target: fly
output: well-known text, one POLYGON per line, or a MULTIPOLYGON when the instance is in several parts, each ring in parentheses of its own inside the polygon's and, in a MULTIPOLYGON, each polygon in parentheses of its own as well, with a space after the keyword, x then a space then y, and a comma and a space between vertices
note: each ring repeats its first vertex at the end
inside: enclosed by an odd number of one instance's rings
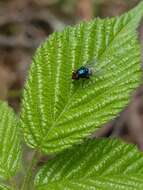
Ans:
POLYGON ((89 79, 90 77, 91 75, 92 77, 92 69, 85 66, 81 66, 80 68, 72 72, 72 79, 74 80, 85 79, 89 79))

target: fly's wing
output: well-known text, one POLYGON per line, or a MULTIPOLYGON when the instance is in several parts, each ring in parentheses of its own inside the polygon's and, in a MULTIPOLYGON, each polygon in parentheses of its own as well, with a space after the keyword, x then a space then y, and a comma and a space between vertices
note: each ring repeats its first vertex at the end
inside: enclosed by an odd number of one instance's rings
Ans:
POLYGON ((95 75, 94 74, 96 70, 96 66, 97 62, 96 59, 91 59, 93 60, 88 61, 84 66, 88 68, 91 74, 91 75, 95 75))
POLYGON ((83 65, 89 68, 93 68, 96 67, 97 63, 97 62, 96 58, 92 58, 94 59, 90 60, 87 62, 85 63, 87 64, 83 65))
POLYGON ((107 67, 105 66, 107 66, 107 62, 100 64, 102 63, 98 63, 100 62, 95 58, 93 58, 93 59, 87 62, 84 66, 87 66, 85 67, 89 68, 90 72, 92 77, 103 77, 105 75, 107 67))

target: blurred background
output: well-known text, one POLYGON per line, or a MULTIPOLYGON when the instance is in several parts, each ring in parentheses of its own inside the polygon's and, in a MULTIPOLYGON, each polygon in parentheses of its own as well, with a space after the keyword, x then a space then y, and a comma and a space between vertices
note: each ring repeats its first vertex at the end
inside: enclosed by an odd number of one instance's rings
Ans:
MULTIPOLYGON (((73 25, 83 20, 89 20, 95 17, 101 17, 101 18, 119 15, 135 6, 140 0, 117 0, 119 1, 111 0, 23 0, 0 0, 0 99, 8 101, 17 113, 20 111, 20 106, 22 90, 26 79, 29 66, 31 63, 32 57, 36 49, 43 40, 56 30, 61 30, 68 25, 73 25)), ((141 86, 135 93, 129 105, 121 114, 118 118, 104 126, 101 130, 94 134, 95 137, 110 136, 120 136, 124 139, 137 144, 142 151, 143 149, 143 87, 141 86)), ((141 43, 143 41, 143 24, 141 24, 139 31, 141 43)))

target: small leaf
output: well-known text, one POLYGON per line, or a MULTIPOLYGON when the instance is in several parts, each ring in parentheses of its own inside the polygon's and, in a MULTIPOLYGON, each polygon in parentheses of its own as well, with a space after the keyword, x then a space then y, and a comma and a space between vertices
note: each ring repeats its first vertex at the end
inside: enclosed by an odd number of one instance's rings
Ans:
POLYGON ((7 179, 15 175, 16 172, 19 166, 20 160, 21 147, 20 146, 20 138, 18 126, 17 119, 13 111, 6 103, 0 102, 0 178, 7 179))
POLYGON ((0 190, 13 190, 8 187, 4 185, 0 184, 0 190))
POLYGON ((35 184, 38 190, 86 190, 98 190, 96 189, 105 190, 112 190, 110 189, 119 190, 143 190, 143 153, 140 153, 133 145, 129 145, 122 142, 118 140, 105 139, 99 140, 90 140, 86 142, 81 145, 78 145, 58 155, 55 159, 48 161, 47 165, 42 168, 39 172, 36 177, 35 184))
POLYGON ((104 19, 96 19, 88 23, 82 23, 77 26, 66 28, 63 32, 54 33, 38 50, 34 58, 30 71, 28 80, 24 91, 23 108, 21 116, 21 123, 24 130, 25 139, 28 145, 34 148, 40 149, 44 152, 49 153, 60 151, 81 140, 101 126, 109 120, 115 117, 128 102, 131 92, 139 85, 140 77, 140 47, 136 35, 134 31, 137 24, 143 13, 141 6, 143 9, 143 2, 139 6, 132 11, 118 18, 104 19), (85 81, 83 89, 81 81, 72 81, 71 77, 73 69, 76 69, 94 59, 95 61, 93 66, 97 72, 91 77, 91 81, 85 81))

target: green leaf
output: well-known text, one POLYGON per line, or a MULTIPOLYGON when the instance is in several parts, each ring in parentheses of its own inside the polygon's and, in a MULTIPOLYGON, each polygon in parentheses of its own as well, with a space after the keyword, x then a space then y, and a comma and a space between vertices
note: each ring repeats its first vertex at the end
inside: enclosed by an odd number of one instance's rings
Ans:
POLYGON ((21 116, 21 123, 24 130, 25 139, 28 145, 34 148, 40 149, 44 152, 49 153, 60 151, 81 140, 109 120, 115 117, 128 102, 131 92, 139 85, 140 77, 140 47, 134 29, 138 22, 142 14, 141 7, 143 8, 143 2, 139 6, 132 11, 118 18, 104 19, 96 19, 88 23, 84 22, 74 27, 68 27, 62 32, 56 32, 39 48, 35 56, 30 70, 29 77, 25 87, 23 102, 23 108, 21 116), (82 81, 72 81, 71 77, 73 69, 78 69, 81 65, 85 65, 89 61, 94 59, 96 60, 93 65, 94 68, 97 72, 91 77, 91 81, 84 81, 84 89, 82 86, 82 81))
POLYGON ((119 190, 143 190, 143 153, 139 152, 133 145, 129 145, 122 142, 118 140, 105 139, 99 140, 90 140, 86 142, 81 145, 77 145, 70 149, 60 154, 54 159, 49 161, 38 173, 35 180, 35 184, 38 190, 86 190, 112 190, 110 189, 119 190))
POLYGON ((8 187, 4 185, 0 184, 0 190, 13 190, 8 187))
MULTIPOLYGON (((131 30, 137 28, 142 18, 143 14, 143 2, 140 2, 136 7, 127 13, 126 14, 131 18, 127 25, 129 26, 127 26, 129 30, 131 30), (134 14, 134 18, 133 16, 134 14)), ((125 21, 123 22, 126 22, 126 19, 124 16, 123 14, 123 16, 125 19, 125 21)))
POLYGON ((20 142, 19 127, 17 121, 17 119, 13 111, 6 103, 0 102, 0 178, 2 178, 6 180, 15 175, 16 172, 19 167, 20 159, 20 155, 21 151, 20 142))

